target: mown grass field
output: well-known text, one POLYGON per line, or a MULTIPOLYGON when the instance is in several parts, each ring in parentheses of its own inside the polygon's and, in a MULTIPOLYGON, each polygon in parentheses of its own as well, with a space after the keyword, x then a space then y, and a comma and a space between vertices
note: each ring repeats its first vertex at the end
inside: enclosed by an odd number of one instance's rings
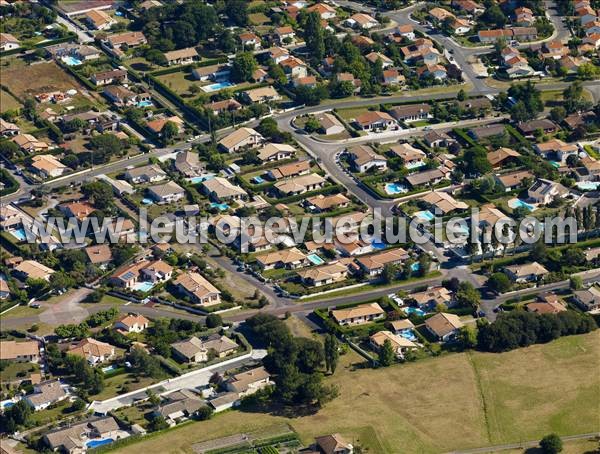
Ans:
POLYGON ((190 424, 145 441, 116 450, 122 454, 147 451, 178 453, 192 453, 192 443, 257 429, 264 426, 287 422, 297 431, 304 442, 309 443, 315 435, 338 432, 368 448, 370 453, 432 453, 538 439, 550 432, 566 435, 600 430, 597 406, 600 396, 600 377, 598 373, 600 349, 600 331, 586 335, 559 339, 551 344, 535 346, 498 355, 479 353, 452 354, 383 369, 361 369, 362 358, 352 352, 342 357, 338 370, 330 381, 340 385, 340 396, 315 415, 290 419, 263 414, 247 414, 240 411, 231 411, 216 416, 210 421, 190 424))

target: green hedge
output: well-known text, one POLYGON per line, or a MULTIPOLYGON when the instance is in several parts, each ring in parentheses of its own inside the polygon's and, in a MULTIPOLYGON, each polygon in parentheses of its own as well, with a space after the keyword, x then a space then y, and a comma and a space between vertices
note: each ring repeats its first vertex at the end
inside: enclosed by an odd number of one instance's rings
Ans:
POLYGON ((5 185, 4 189, 0 191, 0 197, 5 196, 11 194, 15 192, 19 189, 20 185, 6 169, 0 169, 0 179, 5 185))
POLYGON ((340 192, 343 188, 341 185, 336 184, 317 190, 311 191, 296 195, 274 199, 266 196, 266 199, 269 203, 274 204, 281 203, 286 204, 295 202, 317 195, 321 194, 325 195, 329 195, 340 192))

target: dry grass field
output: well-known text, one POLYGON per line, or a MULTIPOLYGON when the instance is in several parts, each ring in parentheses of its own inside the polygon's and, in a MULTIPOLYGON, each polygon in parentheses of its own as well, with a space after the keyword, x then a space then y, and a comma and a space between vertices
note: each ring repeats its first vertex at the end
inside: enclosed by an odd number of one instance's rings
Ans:
POLYGON ((560 339, 550 344, 535 346, 498 355, 481 353, 453 354, 384 369, 360 369, 361 358, 352 352, 342 357, 338 370, 330 381, 340 384, 340 396, 315 415, 288 419, 276 416, 231 411, 216 416, 210 421, 190 424, 145 441, 122 448, 115 452, 132 454, 146 450, 175 453, 192 453, 191 445, 195 442, 216 438, 284 422, 288 422, 307 444, 318 434, 338 432, 368 448, 370 453, 432 453, 538 439, 545 434, 553 431, 563 435, 600 431, 597 407, 600 396, 600 379, 598 358, 600 354, 600 331, 591 334, 560 339))
POLYGON ((81 90, 81 87, 77 81, 60 68, 56 63, 51 62, 27 66, 26 68, 12 68, 3 70, 3 84, 7 86, 18 98, 23 99, 27 97, 32 97, 38 93, 58 90, 65 91, 71 89, 81 90))

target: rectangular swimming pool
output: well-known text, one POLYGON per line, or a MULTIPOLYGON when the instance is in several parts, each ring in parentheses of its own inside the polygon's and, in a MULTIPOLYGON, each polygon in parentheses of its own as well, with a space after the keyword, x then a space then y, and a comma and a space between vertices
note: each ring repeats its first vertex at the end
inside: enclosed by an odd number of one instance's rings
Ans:
POLYGON ((426 210, 423 211, 421 211, 414 213, 414 217, 416 217, 422 220, 429 221, 435 220, 434 219, 435 216, 430 211, 426 210))
POLYGON ((145 282, 137 282, 133 287, 134 290, 146 293, 147 292, 148 292, 153 288, 154 284, 154 283, 147 281, 143 281, 145 282))
POLYGON ((82 61, 74 57, 70 56, 66 56, 62 57, 62 60, 66 65, 71 66, 77 66, 82 64, 82 61))
POLYGON ((10 230, 10 232, 17 240, 21 241, 25 241, 27 238, 24 228, 18 228, 20 229, 10 230))
POLYGON ((86 443, 86 447, 89 448, 95 448, 109 444, 115 441, 111 438, 106 438, 104 439, 96 439, 90 440, 86 443))
POLYGON ((234 86, 236 84, 234 84, 230 82, 218 82, 220 83, 215 83, 201 87, 203 91, 208 93, 217 91, 234 86))
POLYGON ((325 263, 325 261, 320 257, 316 254, 309 254, 307 257, 308 260, 315 265, 321 265, 325 263))

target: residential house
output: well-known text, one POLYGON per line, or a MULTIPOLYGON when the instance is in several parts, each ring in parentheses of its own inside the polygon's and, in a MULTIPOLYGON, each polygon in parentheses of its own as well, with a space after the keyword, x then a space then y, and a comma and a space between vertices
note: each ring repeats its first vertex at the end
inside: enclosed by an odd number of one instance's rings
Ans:
POLYGON ((168 422, 173 424, 185 418, 190 418, 196 414, 196 412, 206 405, 203 400, 199 398, 196 394, 186 389, 182 389, 171 393, 165 396, 166 402, 162 403, 152 412, 155 417, 161 416, 168 422))
POLYGON ((169 66, 174 65, 187 65, 192 63, 199 58, 199 56, 195 48, 191 47, 190 48, 186 48, 163 53, 166 59, 169 66))
POLYGON ((366 30, 379 26, 379 22, 369 15, 362 13, 356 13, 344 21, 346 25, 352 28, 356 28, 366 30))
POLYGON ((438 191, 432 191, 423 196, 420 200, 430 207, 444 216, 454 211, 461 211, 466 210, 470 207, 465 202, 459 201, 446 192, 438 191))
POLYGON ((77 201, 75 202, 61 204, 58 206, 59 210, 63 212, 66 216, 72 218, 77 218, 80 222, 86 219, 96 210, 89 202, 85 201, 77 201))
POLYGON ((428 104, 413 104, 409 105, 405 105, 397 106, 393 108, 389 111, 390 115, 399 122, 405 122, 407 123, 426 119, 433 118, 431 114, 431 106, 428 104))
POLYGON ((264 142, 264 137, 252 128, 243 127, 236 130, 220 140, 218 144, 220 148, 229 153, 237 152, 244 148, 253 148, 258 146, 264 142))
POLYGON ((2 205, 0 208, 0 230, 7 231, 18 229, 23 227, 23 220, 26 219, 25 214, 18 209, 11 205, 2 205))
POLYGON ((337 82, 349 82, 354 88, 354 92, 355 94, 359 93, 361 88, 362 82, 361 80, 354 77, 352 73, 344 72, 340 72, 342 73, 337 73, 335 77, 336 77, 337 82))
POLYGON ((504 271, 513 282, 517 283, 536 282, 549 272, 546 268, 537 262, 530 263, 519 265, 511 265, 504 268, 504 271))
POLYGON ((109 244, 100 244, 87 247, 84 250, 90 262, 95 265, 104 265, 110 263, 113 259, 111 250, 109 244))
POLYGON ((250 395, 272 384, 271 377, 264 367, 260 366, 234 375, 227 380, 225 384, 226 388, 231 392, 237 393, 239 397, 250 395))
POLYGON ((510 148, 503 147, 487 154, 487 159, 488 161, 494 169, 502 168, 509 162, 517 162, 519 157, 521 157, 520 153, 510 148))
POLYGON ((328 20, 332 19, 336 17, 336 12, 335 8, 325 3, 316 3, 305 10, 309 13, 317 12, 321 18, 321 19, 328 20))
POLYGON ((505 135, 506 133, 504 125, 500 124, 494 125, 489 125, 477 127, 470 129, 468 133, 473 138, 478 141, 492 137, 501 136, 505 135))
POLYGON ((11 141, 18 145, 20 149, 24 152, 31 153, 47 152, 50 146, 46 143, 37 139, 37 138, 30 134, 19 134, 13 137, 12 137, 11 141))
POLYGON ((286 159, 290 159, 294 156, 296 152, 295 148, 291 145, 287 144, 272 143, 268 143, 258 150, 258 158, 263 162, 269 162, 278 161, 286 159))
POLYGON ((12 137, 18 135, 20 132, 20 127, 14 123, 9 122, 5 120, 2 118, 0 118, 0 136, 5 137, 12 137))
MULTIPOLYGON (((367 254, 373 252, 373 245, 370 243, 362 240, 355 235, 339 233, 334 240, 334 247, 343 257, 352 257, 367 254)), ((354 263, 346 264, 350 266, 355 270, 359 270, 358 266, 354 263)))
POLYGON ((274 31, 275 38, 279 45, 292 44, 295 38, 295 32, 291 26, 283 26, 281 27, 276 27, 274 31))
POLYGON ((318 213, 345 208, 349 206, 350 200, 345 195, 337 193, 339 194, 326 195, 321 194, 308 198, 303 204, 312 211, 318 213))
POLYGON ((267 52, 270 59, 271 59, 277 64, 279 64, 290 56, 289 52, 287 49, 279 47, 272 47, 267 52))
POLYGON ((167 177, 167 175, 158 164, 150 164, 140 167, 130 169, 125 172, 125 179, 133 184, 139 184, 154 183, 165 180, 167 177))
POLYGON ((368 303, 341 309, 335 309, 330 312, 334 320, 341 326, 348 326, 364 324, 385 318, 385 312, 378 303, 368 303))
POLYGON ((240 187, 233 184, 225 178, 219 177, 216 177, 209 179, 202 182, 202 192, 206 194, 213 202, 222 203, 232 201, 237 201, 246 198, 248 195, 246 191, 240 187))
POLYGON ((392 69, 387 69, 382 72, 383 78, 383 85, 398 85, 404 83, 406 79, 400 72, 398 69, 392 69))
POLYGON ((182 362, 187 363, 196 363, 208 361, 208 350, 200 339, 194 336, 190 338, 170 344, 175 357, 182 362))
POLYGON ((67 354, 83 357, 93 366, 113 358, 115 354, 115 347, 107 343, 99 341, 93 338, 88 337, 88 338, 83 339, 73 345, 67 350, 67 354))
POLYGON ((555 160, 561 162, 565 162, 568 156, 573 155, 577 155, 579 151, 577 144, 572 143, 568 144, 559 139, 550 139, 552 140, 534 145, 535 151, 548 160, 555 160))
POLYGON ((398 265, 409 258, 407 251, 401 248, 395 248, 387 250, 370 255, 361 257, 357 259, 357 263, 365 272, 368 276, 372 277, 380 275, 383 271, 386 265, 398 265))
POLYGON ((23 397, 24 401, 36 411, 42 410, 57 402, 61 401, 67 398, 68 396, 58 379, 41 382, 34 385, 34 392, 23 397))
POLYGON ((382 66, 383 70, 393 66, 394 64, 393 60, 388 57, 385 55, 379 52, 372 52, 368 54, 365 57, 370 63, 375 64, 379 61, 381 61, 382 66))
POLYGON ((563 44, 560 40, 552 40, 554 41, 547 42, 543 44, 541 50, 541 54, 544 59, 551 59, 560 60, 563 56, 568 55, 569 51, 568 47, 563 44))
POLYGON ((569 190, 561 184, 550 180, 542 179, 538 179, 528 190, 528 196, 533 202, 545 205, 549 204, 557 197, 564 197, 569 194, 569 190))
POLYGON ((298 272, 298 274, 305 285, 317 287, 345 280, 348 274, 348 266, 338 262, 333 262, 325 265, 312 268, 298 272))
POLYGON ((429 16, 435 21, 441 23, 447 20, 448 19, 456 19, 456 16, 454 14, 447 10, 439 7, 433 7, 435 8, 431 8, 428 12, 429 16))
POLYGON ((231 72, 231 64, 215 64, 217 65, 203 66, 192 69, 192 75, 195 80, 206 81, 212 80, 215 81, 220 81, 229 79, 231 72))
POLYGON ((181 200, 185 197, 185 190, 176 183, 172 181, 160 185, 154 186, 148 188, 148 193, 152 199, 156 202, 160 204, 171 203, 181 200))
POLYGON ((128 433, 120 429, 118 424, 113 417, 107 416, 106 417, 96 418, 77 423, 73 423, 69 424, 65 427, 50 431, 43 435, 43 439, 52 451, 58 451, 70 454, 80 454, 86 452, 91 441, 104 440, 117 440, 128 436, 128 433))
POLYGON ((118 22, 102 10, 90 10, 84 14, 84 19, 90 28, 97 30, 105 30, 109 28, 118 22))
POLYGON ((255 50, 259 50, 261 47, 261 39, 255 34, 251 32, 244 32, 237 36, 244 49, 255 50))
POLYGON ((440 304, 448 307, 452 306, 452 292, 444 287, 440 286, 432 287, 424 291, 410 294, 408 298, 414 301, 419 308, 423 310, 427 310, 431 311, 436 309, 440 304))
POLYGON ((177 116, 162 116, 151 120, 146 122, 146 127, 155 134, 159 137, 162 137, 162 131, 166 124, 170 123, 174 124, 176 128, 177 134, 181 133, 184 126, 184 121, 177 116))
POLYGON ((31 168, 43 178, 54 178, 62 175, 68 168, 64 165, 52 155, 37 155, 32 158, 31 163, 31 168))
POLYGON ((455 35, 464 35, 468 33, 472 30, 472 25, 468 20, 460 18, 456 18, 450 22, 450 27, 455 35))
POLYGON ((566 311, 567 307, 563 300, 553 293, 547 293, 539 297, 539 301, 532 302, 525 305, 526 311, 541 314, 557 314, 566 311))
POLYGON ((204 342, 204 346, 210 351, 214 352, 215 356, 219 358, 223 358, 229 355, 234 353, 239 347, 237 343, 231 339, 223 335, 215 334, 207 338, 204 342))
POLYGON ((214 101, 208 104, 204 104, 204 108, 210 111, 215 115, 220 115, 225 113, 232 112, 242 109, 242 105, 234 99, 230 98, 225 100, 218 101, 214 101))
POLYGON ((428 146, 432 148, 449 147, 451 144, 457 142, 453 139, 449 137, 446 133, 435 130, 431 130, 425 134, 424 138, 425 142, 428 146))
POLYGON ((427 185, 433 186, 439 184, 442 180, 446 178, 445 174, 439 169, 431 169, 409 175, 405 177, 406 182, 413 188, 421 187, 427 185))
POLYGON ((283 165, 272 169, 267 172, 269 178, 275 180, 279 180, 296 177, 301 175, 305 175, 310 173, 311 169, 311 164, 310 160, 303 160, 301 161, 295 162, 283 165))
POLYGON ((256 261, 259 267, 264 270, 279 268, 294 269, 310 265, 310 262, 305 254, 295 247, 288 249, 284 249, 256 256, 256 261))
POLYGON ((481 14, 485 11, 485 7, 476 2, 472 0, 452 0, 452 6, 457 9, 468 14, 473 16, 481 14))
POLYGON ((282 99, 281 95, 275 90, 275 88, 269 85, 269 86, 262 87, 244 91, 242 94, 242 98, 249 103, 263 103, 267 102, 278 101, 282 99))
POLYGON ((535 21, 535 18, 532 10, 526 7, 520 7, 514 10, 515 19, 514 23, 519 26, 526 27, 533 25, 535 21))
POLYGON ((545 134, 552 134, 556 132, 560 129, 554 122, 548 119, 542 119, 538 120, 532 120, 527 122, 523 122, 518 124, 517 129, 526 137, 534 137, 537 131, 541 131, 545 134))
POLYGON ((317 450, 314 452, 319 452, 323 454, 353 454, 354 450, 352 444, 348 443, 338 432, 334 434, 321 436, 315 438, 315 442, 317 450))
POLYGON ((455 337, 460 329, 464 326, 457 315, 441 312, 429 318, 425 321, 425 325, 428 331, 439 341, 446 342, 455 337))
POLYGON ((600 309, 600 288, 595 285, 587 289, 579 290, 574 291, 574 300, 577 305, 585 311, 588 312, 597 313, 600 309))
POLYGON ((495 177, 496 182, 504 188, 506 192, 514 190, 521 187, 525 184, 528 184, 536 178, 530 171, 524 170, 522 171, 518 171, 497 175, 495 177))
POLYGON ((21 46, 17 38, 15 38, 12 34, 6 33, 0 33, 0 51, 5 52, 17 49, 21 46))
POLYGON ((143 331, 148 328, 150 322, 147 318, 142 315, 138 314, 129 313, 120 317, 113 325, 113 328, 117 330, 128 334, 131 333, 139 333, 143 331))
POLYGON ((127 88, 120 85, 109 85, 104 88, 103 93, 108 99, 116 105, 121 107, 124 106, 131 106, 137 104, 138 101, 136 93, 127 88))
POLYGON ((55 271, 48 267, 34 260, 24 260, 14 267, 14 272, 17 277, 25 282, 28 279, 41 279, 49 282, 50 277, 55 271))
POLYGON ((180 292, 188 296, 193 303, 205 306, 221 304, 220 291, 199 273, 192 271, 186 271, 178 276, 174 283, 180 292))
POLYGON ((378 351, 383 347, 385 342, 389 341, 396 357, 399 358, 404 358, 404 355, 407 351, 417 349, 418 347, 415 343, 406 338, 386 330, 380 331, 374 334, 369 337, 370 343, 374 350, 378 351))
POLYGON ((301 194, 310 191, 321 189, 325 184, 327 180, 318 174, 310 173, 310 174, 301 176, 286 180, 280 181, 274 184, 275 191, 284 196, 301 194))
POLYGON ((345 129, 344 125, 338 120, 336 116, 330 113, 326 112, 317 116, 320 126, 320 131, 325 135, 334 135, 344 133, 345 129))
POLYGON ((355 122, 362 130, 374 132, 397 128, 397 125, 394 119, 388 113, 379 111, 368 111, 359 115, 355 118, 355 122))
POLYGON ((106 38, 106 41, 109 46, 114 49, 117 49, 126 44, 128 48, 132 48, 147 44, 147 40, 144 34, 138 31, 132 32, 125 32, 111 35, 106 38))
POLYGON ((173 271, 173 267, 161 260, 156 260, 140 268, 140 278, 145 281, 149 281, 154 283, 159 282, 164 282, 169 280, 172 276, 173 271))
POLYGON ((347 152, 352 162, 352 165, 355 170, 360 173, 365 173, 371 169, 375 169, 378 171, 383 171, 387 170, 387 159, 373 150, 369 145, 357 145, 348 149, 347 152))
POLYGON ((40 359, 40 347, 38 341, 34 340, 29 340, 21 342, 10 340, 0 341, 0 361, 6 361, 25 362, 34 363, 38 363, 40 359))
POLYGON ((198 153, 194 152, 190 150, 185 150, 178 153, 175 158, 174 165, 175 169, 180 172, 183 176, 187 178, 191 178, 199 176, 205 169, 204 164, 200 161, 198 153))
POLYGON ((127 70, 115 69, 114 70, 98 72, 93 74, 90 78, 93 83, 97 86, 101 86, 108 85, 114 83, 128 83, 127 70))
POLYGON ((311 88, 315 88, 317 86, 318 82, 316 77, 314 76, 307 76, 303 77, 298 77, 292 80, 295 87, 299 87, 302 86, 311 88))
POLYGON ((291 56, 283 60, 279 64, 288 78, 293 79, 306 77, 308 74, 307 65, 303 61, 296 57, 291 56))
POLYGON ((445 67, 441 65, 437 64, 431 65, 424 65, 417 68, 417 73, 420 77, 427 76, 431 76, 438 80, 445 80, 447 77, 447 71, 445 67))

